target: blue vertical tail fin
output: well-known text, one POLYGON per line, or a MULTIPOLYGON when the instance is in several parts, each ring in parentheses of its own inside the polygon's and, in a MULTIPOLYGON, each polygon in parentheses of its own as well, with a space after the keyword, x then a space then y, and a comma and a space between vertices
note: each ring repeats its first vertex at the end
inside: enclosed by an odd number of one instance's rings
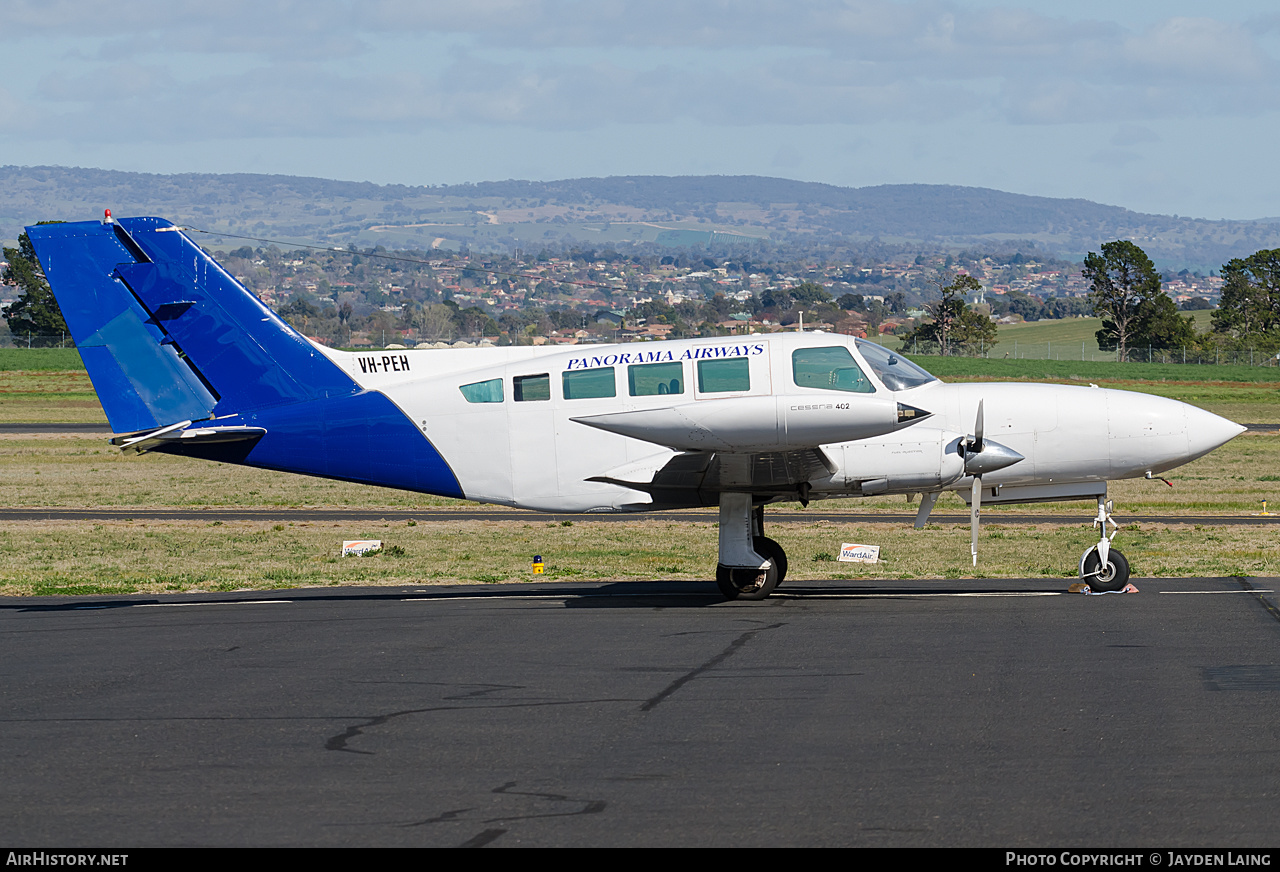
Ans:
POLYGON ((229 275, 179 228, 159 218, 127 218, 116 223, 85 222, 37 225, 26 229, 114 431, 137 432, 184 421, 202 420, 292 403, 353 394, 360 389, 345 373, 229 275))
POLYGON ((115 433, 137 436, 114 440, 128 450, 176 453, 225 462, 461 497, 458 479, 424 434, 385 394, 361 388, 347 373, 265 306, 174 225, 158 218, 131 218, 118 221, 39 225, 26 228, 115 433))

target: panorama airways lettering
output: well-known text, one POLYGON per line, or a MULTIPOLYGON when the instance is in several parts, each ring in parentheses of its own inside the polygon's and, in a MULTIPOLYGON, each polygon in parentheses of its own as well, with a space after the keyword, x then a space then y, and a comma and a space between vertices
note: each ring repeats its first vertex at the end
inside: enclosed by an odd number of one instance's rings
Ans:
POLYGON ((743 345, 727 345, 705 346, 689 348, 678 354, 671 350, 646 350, 571 358, 566 366, 568 370, 606 367, 620 364, 624 365, 735 357, 753 357, 764 353, 765 346, 762 342, 743 345))

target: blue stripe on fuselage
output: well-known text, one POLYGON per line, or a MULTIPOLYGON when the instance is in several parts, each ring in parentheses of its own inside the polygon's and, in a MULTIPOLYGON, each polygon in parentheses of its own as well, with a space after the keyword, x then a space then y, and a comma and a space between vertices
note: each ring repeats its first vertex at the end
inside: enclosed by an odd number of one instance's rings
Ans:
POLYGON ((377 391, 364 391, 355 394, 267 408, 210 422, 214 427, 244 425, 264 428, 268 432, 257 441, 187 445, 172 443, 157 450, 218 461, 422 492, 453 498, 465 498, 459 483, 446 461, 426 437, 389 398, 377 391))

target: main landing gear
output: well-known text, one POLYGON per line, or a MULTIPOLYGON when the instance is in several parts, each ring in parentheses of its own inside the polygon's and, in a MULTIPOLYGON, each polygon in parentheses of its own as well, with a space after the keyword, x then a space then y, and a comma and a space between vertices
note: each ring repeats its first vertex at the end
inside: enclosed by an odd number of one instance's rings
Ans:
POLYGON ((1126 557, 1110 546, 1119 526, 1112 517, 1113 503, 1100 495, 1097 499, 1098 513, 1093 526, 1102 530, 1099 542, 1089 548, 1080 558, 1079 571, 1080 578, 1089 585, 1090 590, 1098 592, 1114 592, 1123 590, 1129 579, 1130 570, 1126 557), (1107 523, 1112 524, 1112 530, 1108 536, 1107 523))
POLYGON ((786 576, 787 560, 784 550, 777 542, 763 535, 763 507, 753 508, 751 494, 723 493, 720 500, 719 519, 719 560, 716 572, 717 585, 726 599, 761 600, 767 598, 786 576))

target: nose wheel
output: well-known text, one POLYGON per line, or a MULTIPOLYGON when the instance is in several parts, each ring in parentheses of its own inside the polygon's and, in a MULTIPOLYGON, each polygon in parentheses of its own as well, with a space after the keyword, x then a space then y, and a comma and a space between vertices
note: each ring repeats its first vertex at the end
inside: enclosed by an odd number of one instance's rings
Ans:
POLYGON ((1104 565, 1095 546, 1085 553, 1082 559, 1081 577, 1089 586, 1091 591, 1110 592, 1123 590, 1130 576, 1130 569, 1126 558, 1119 551, 1111 549, 1104 565))
POLYGON ((1095 592, 1118 592, 1124 589, 1130 577, 1130 566, 1123 554, 1110 546, 1119 526, 1112 517, 1113 503, 1101 496, 1097 499, 1098 513, 1094 520, 1094 527, 1101 530, 1100 540, 1081 555, 1079 567, 1080 578, 1095 592), (1106 532, 1108 523, 1112 526, 1111 533, 1106 532))

